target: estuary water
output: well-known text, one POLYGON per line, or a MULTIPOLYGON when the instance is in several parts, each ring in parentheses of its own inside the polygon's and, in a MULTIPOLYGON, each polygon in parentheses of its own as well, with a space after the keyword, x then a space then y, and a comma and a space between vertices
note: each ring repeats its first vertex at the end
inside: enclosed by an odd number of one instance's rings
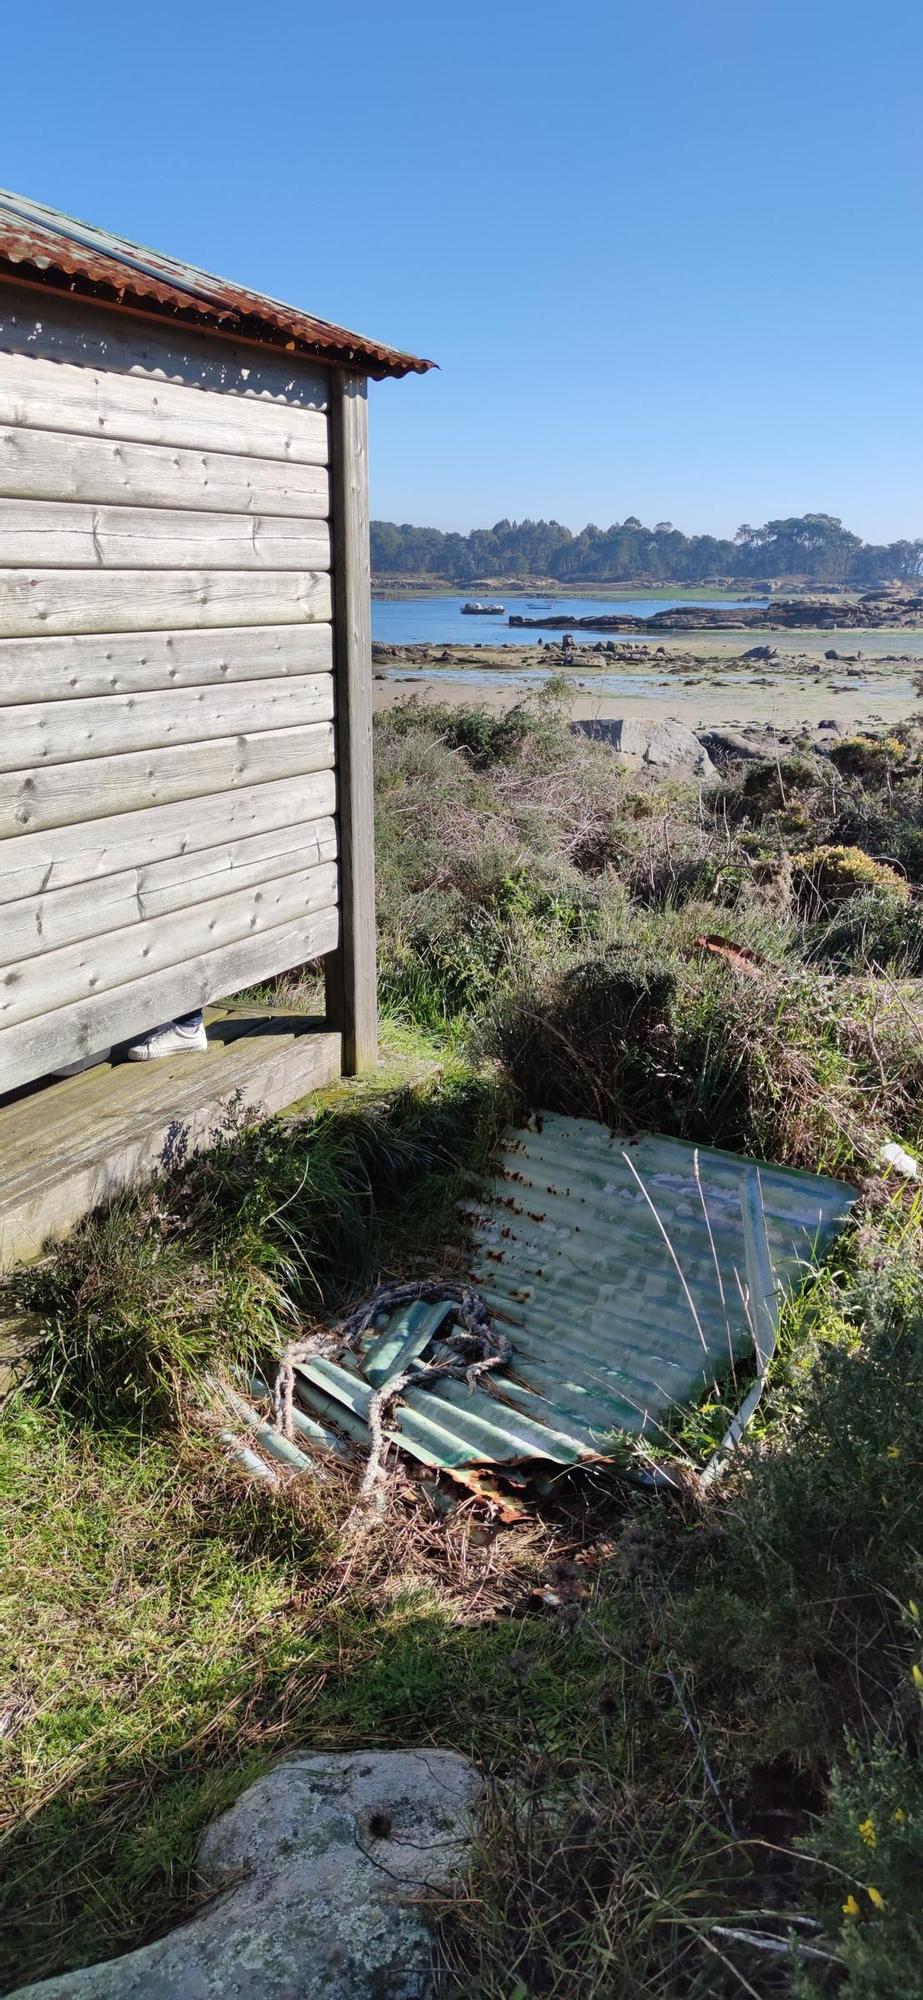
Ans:
MULTIPOLYGON (((512 644, 535 645, 541 633, 509 627, 507 620, 510 613, 531 617, 564 616, 583 617, 625 615, 644 617, 689 603, 715 603, 728 610, 737 604, 763 602, 764 599, 675 595, 603 598, 559 596, 541 601, 518 595, 502 598, 499 593, 482 594, 479 602, 504 604, 504 615, 483 617, 462 614, 463 603, 478 599, 478 593, 469 591, 456 595, 378 599, 372 601, 372 639, 386 644, 512 644)), ((546 640, 561 636, 547 632, 546 640)))

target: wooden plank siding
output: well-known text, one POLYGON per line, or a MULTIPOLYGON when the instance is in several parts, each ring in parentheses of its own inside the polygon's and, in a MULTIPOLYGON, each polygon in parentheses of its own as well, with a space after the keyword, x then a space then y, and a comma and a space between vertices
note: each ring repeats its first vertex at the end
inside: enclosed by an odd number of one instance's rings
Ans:
POLYGON ((0 284, 0 1092, 187 1009, 336 949, 340 928, 339 844, 354 846, 355 804, 341 818, 337 767, 353 768, 342 740, 355 699, 336 664, 341 600, 331 539, 329 404, 340 407, 340 373, 285 356, 146 321, 0 284))
POLYGON ((0 637, 135 631, 140 634, 186 627, 217 627, 256 623, 328 622, 331 616, 331 589, 328 575, 305 572, 159 570, 0 569, 0 637))
POLYGON ((0 496, 50 501, 71 500, 102 504, 213 510, 226 513, 315 520, 327 518, 329 510, 329 475, 325 465, 249 457, 227 452, 195 451, 162 444, 139 444, 97 437, 61 436, 52 431, 0 426, 0 496))
POLYGON ((102 817, 182 800, 190 807, 190 818, 201 795, 319 770, 334 768, 334 735, 332 723, 316 723, 300 728, 223 738, 162 749, 59 764, 41 769, 0 774, 0 841, 30 829, 59 828, 102 817))
POLYGON ((0 574, 7 568, 151 569, 288 570, 324 571, 330 567, 330 536, 326 522, 277 516, 232 514, 165 507, 99 506, 73 501, 0 498, 0 574))
POLYGON ((0 971, 0 1034, 8 1026, 97 995, 114 986, 183 964, 195 951, 210 951, 336 906, 337 870, 329 861, 306 870, 299 856, 283 857, 296 871, 247 888, 232 888, 203 902, 168 910, 165 914, 128 923, 26 959, 0 971))
POLYGON ((316 674, 129 695, 113 695, 67 703, 34 703, 5 707, 0 738, 0 773, 114 755, 147 748, 162 748, 250 732, 300 727, 333 718, 333 684, 330 672, 316 674))
POLYGON ((243 401, 214 388, 190 389, 181 384, 44 360, 31 354, 6 356, 0 375, 0 424, 73 434, 239 454, 264 459, 323 465, 327 462, 327 422, 324 413, 268 400, 243 401))
POLYGON ((72 885, 95 882, 128 868, 144 869, 156 864, 192 858, 212 851, 218 855, 229 845, 300 824, 328 819, 335 810, 335 777, 331 769, 197 797, 192 813, 185 801, 70 824, 64 840, 56 827, 0 839, 0 906, 72 885))
POLYGON ((332 671, 332 629, 327 622, 297 626, 273 625, 193 629, 138 634, 91 634, 0 640, 0 706, 38 701, 42 703, 183 688, 332 671))
POLYGON ((35 289, 4 280, 0 290, 0 353, 99 370, 112 376, 123 375, 218 391, 239 401, 275 401, 287 407, 325 412, 329 404, 330 370, 268 347, 261 347, 164 321, 156 324, 95 305, 86 299, 62 298, 49 291, 37 298, 35 289))
POLYGON ((110 875, 44 891, 4 904, 0 932, 0 967, 10 969, 25 959, 173 910, 194 907, 234 889, 256 887, 283 875, 302 873, 335 859, 337 843, 334 819, 328 818, 296 824, 214 848, 136 867, 114 870, 110 875))
POLYGON ((296 965, 334 951, 338 935, 338 911, 332 907, 312 916, 245 937, 212 951, 202 949, 165 969, 0 1031, 0 1075, 5 1090, 49 1072, 59 1064, 89 1056, 123 1039, 143 1033, 153 1024, 275 976, 296 965))

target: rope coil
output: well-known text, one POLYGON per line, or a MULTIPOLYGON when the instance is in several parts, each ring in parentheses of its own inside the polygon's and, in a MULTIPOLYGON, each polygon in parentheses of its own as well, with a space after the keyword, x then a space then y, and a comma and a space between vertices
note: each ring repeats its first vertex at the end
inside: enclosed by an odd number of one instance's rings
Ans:
POLYGON ((430 1280, 378 1286, 373 1294, 333 1329, 310 1340, 289 1344, 280 1360, 273 1385, 273 1416, 277 1427, 287 1438, 292 1436, 292 1412, 296 1370, 299 1364, 323 1356, 333 1358, 347 1350, 358 1355, 363 1338, 379 1318, 415 1303, 434 1304, 449 1302, 456 1307, 452 1323, 438 1333, 438 1345, 448 1351, 445 1359, 427 1362, 421 1360, 384 1384, 372 1395, 367 1414, 370 1448, 359 1490, 359 1499, 369 1499, 378 1481, 387 1441, 384 1426, 391 1409, 411 1384, 420 1388, 440 1379, 464 1380, 472 1391, 485 1375, 509 1364, 513 1351, 510 1339, 493 1328, 489 1308, 482 1294, 470 1287, 430 1280))

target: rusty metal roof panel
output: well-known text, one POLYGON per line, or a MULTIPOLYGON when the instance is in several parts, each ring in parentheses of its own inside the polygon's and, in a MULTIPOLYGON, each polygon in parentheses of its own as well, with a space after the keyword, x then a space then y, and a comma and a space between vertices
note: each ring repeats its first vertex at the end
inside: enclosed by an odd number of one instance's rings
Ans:
POLYGON ((196 325, 246 337, 384 377, 425 372, 436 365, 320 319, 8 191, 0 190, 0 275, 38 276, 49 286, 124 305, 184 317, 196 325))
MULTIPOLYGON (((511 1465, 535 1458, 566 1465, 608 1454, 625 1434, 664 1441, 673 1408, 691 1402, 714 1380, 733 1381, 735 1364, 746 1357, 764 1374, 774 1344, 780 1298, 827 1248, 849 1213, 856 1192, 842 1183, 662 1137, 618 1138, 593 1122, 545 1114, 508 1135, 497 1174, 470 1207, 474 1241, 471 1275, 513 1343, 512 1363, 473 1390, 450 1378, 406 1388, 390 1424, 395 1440, 423 1463, 455 1469, 511 1465)), ((441 1307, 410 1306, 376 1334, 363 1355, 299 1363, 300 1393, 308 1405, 336 1423, 337 1405, 363 1422, 376 1387, 437 1341, 441 1307)))

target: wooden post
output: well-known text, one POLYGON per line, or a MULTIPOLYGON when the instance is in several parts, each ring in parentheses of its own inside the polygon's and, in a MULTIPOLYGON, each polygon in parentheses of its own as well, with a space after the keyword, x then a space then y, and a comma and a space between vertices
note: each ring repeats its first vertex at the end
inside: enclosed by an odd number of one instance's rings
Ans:
POLYGON ((331 1026, 341 1032, 344 1074, 354 1074, 375 1063, 377 1056, 377 981, 375 908, 372 743, 370 579, 367 448, 367 379, 341 369, 333 373, 330 410, 331 502, 333 536, 335 721, 340 865, 340 940, 337 950, 325 960, 327 1014, 331 1026))

